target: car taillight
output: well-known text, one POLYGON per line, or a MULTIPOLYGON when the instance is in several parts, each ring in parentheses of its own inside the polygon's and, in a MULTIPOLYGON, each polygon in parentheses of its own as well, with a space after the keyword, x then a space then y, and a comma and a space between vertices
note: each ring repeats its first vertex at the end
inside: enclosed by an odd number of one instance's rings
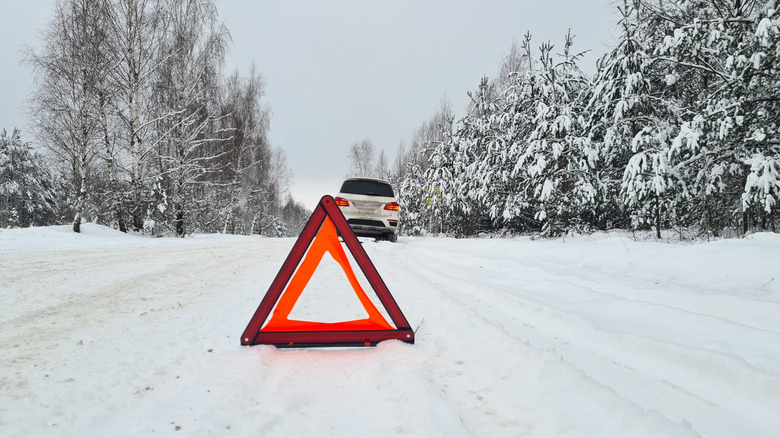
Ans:
POLYGON ((349 202, 345 199, 340 197, 336 197, 334 200, 337 206, 343 207, 347 207, 349 206, 349 202))
POLYGON ((384 210, 387 210, 398 211, 400 207, 398 203, 396 202, 392 202, 390 203, 389 203, 384 206, 384 210))

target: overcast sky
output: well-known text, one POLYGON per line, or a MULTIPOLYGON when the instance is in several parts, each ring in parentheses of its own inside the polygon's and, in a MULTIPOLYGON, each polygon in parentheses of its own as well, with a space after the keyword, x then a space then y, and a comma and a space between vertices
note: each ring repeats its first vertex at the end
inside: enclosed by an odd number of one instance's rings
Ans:
MULTIPOLYGON (((294 174, 293 196, 312 209, 323 194, 335 194, 349 169, 348 148, 353 143, 367 137, 392 160, 402 139, 408 142, 417 126, 432 116, 443 97, 449 100, 458 118, 464 115, 468 91, 476 88, 482 75, 493 76, 513 42, 520 43, 528 30, 533 35, 534 47, 548 40, 560 48, 568 28, 575 36, 575 51, 591 50, 581 65, 586 72, 595 73, 595 60, 612 46, 617 16, 610 0, 217 0, 220 16, 231 32, 233 43, 226 65, 226 75, 237 69, 246 74, 254 61, 266 84, 266 102, 272 110, 270 141, 287 152, 288 164, 294 174)), ((29 130, 23 107, 33 85, 29 69, 20 63, 24 46, 39 47, 36 37, 51 16, 53 2, 40 0, 4 2, 0 35, 0 128, 29 130)), ((32 135, 22 134, 25 140, 32 141, 32 135)))

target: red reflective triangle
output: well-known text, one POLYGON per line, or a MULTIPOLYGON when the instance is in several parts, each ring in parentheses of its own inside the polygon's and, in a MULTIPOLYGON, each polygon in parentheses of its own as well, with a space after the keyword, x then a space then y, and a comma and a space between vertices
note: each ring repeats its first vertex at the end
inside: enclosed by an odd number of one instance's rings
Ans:
POLYGON ((275 308, 266 324, 262 327, 261 331, 298 331, 321 330, 372 330, 377 329, 384 330, 393 328, 380 313, 363 290, 356 277, 338 237, 337 231, 330 218, 326 217, 323 222, 319 231, 310 246, 303 260, 288 283, 275 308), (326 252, 340 265, 368 316, 366 319, 332 323, 291 320, 289 316, 302 293, 318 266, 326 252))
POLYGON ((400 309, 370 259, 352 231, 343 215, 331 196, 326 195, 320 201, 242 335, 241 345, 270 344, 282 347, 321 346, 374 345, 382 340, 395 339, 410 343, 414 343, 414 334, 400 309), (369 318, 357 320, 331 323, 291 320, 289 316, 294 306, 327 251, 342 268, 369 318), (393 322, 395 329, 388 323, 367 296, 357 280, 337 235, 341 237, 393 322))

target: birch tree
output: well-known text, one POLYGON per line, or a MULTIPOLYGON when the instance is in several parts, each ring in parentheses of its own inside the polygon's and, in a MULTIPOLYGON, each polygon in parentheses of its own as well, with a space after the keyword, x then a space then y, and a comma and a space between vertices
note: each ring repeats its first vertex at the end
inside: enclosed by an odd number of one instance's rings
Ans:
POLYGON ((225 57, 229 35, 226 27, 217 21, 217 9, 210 0, 168 0, 164 3, 169 25, 160 55, 164 60, 158 71, 154 103, 160 112, 157 119, 158 164, 170 190, 169 194, 175 233, 179 236, 186 235, 185 216, 193 201, 190 191, 196 185, 203 182, 206 174, 210 173, 214 155, 209 154, 208 145, 218 139, 213 134, 214 122, 217 116, 216 99, 221 68, 225 57))
POLYGON ((98 71, 93 67, 100 64, 95 48, 96 39, 102 37, 103 15, 106 3, 99 0, 70 0, 56 3, 53 19, 43 33, 44 46, 41 51, 29 53, 26 60, 35 70, 37 88, 32 100, 33 117, 41 142, 62 162, 69 163, 69 177, 72 194, 71 203, 73 211, 72 230, 78 233, 87 205, 90 170, 97 152, 97 137, 100 119, 95 110, 97 95, 95 85, 99 78, 98 71))
POLYGON ((161 55, 160 50, 163 43, 166 29, 166 22, 164 14, 164 3, 158 0, 114 0, 109 22, 114 42, 113 47, 116 64, 111 77, 113 84, 116 88, 114 103, 119 119, 119 128, 116 134, 130 158, 128 169, 130 181, 130 213, 133 230, 142 230, 146 211, 144 194, 154 182, 150 170, 155 138, 152 134, 155 112, 153 108, 152 91, 155 77, 162 64, 166 63, 172 54, 161 55))
POLYGON ((375 148, 370 139, 366 138, 351 145, 349 149, 348 157, 350 161, 350 174, 347 176, 360 177, 372 177, 374 170, 375 148))
POLYGON ((225 153, 218 161, 223 164, 220 169, 221 181, 225 188, 223 197, 226 202, 221 213, 224 233, 251 233, 255 222, 262 212, 266 195, 264 187, 269 175, 271 154, 268 136, 270 113, 263 101, 264 93, 264 82, 254 64, 246 78, 236 72, 227 79, 223 94, 221 127, 225 140, 221 144, 225 153))

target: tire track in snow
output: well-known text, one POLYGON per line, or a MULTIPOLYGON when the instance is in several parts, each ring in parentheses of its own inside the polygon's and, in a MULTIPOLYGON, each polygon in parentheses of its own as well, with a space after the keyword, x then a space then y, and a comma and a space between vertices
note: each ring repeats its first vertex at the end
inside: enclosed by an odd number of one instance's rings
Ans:
MULTIPOLYGON (((55 259, 57 268, 50 277, 36 276, 30 281, 35 283, 45 279, 47 286, 35 286, 35 294, 52 293, 46 299, 17 301, 17 307, 27 310, 21 317, 0 319, 0 342, 4 355, 0 368, 0 388, 4 397, 16 400, 10 405, 0 404, 0 430, 10 432, 10 436, 37 436, 41 430, 62 431, 63 436, 84 435, 72 431, 90 431, 89 436, 142 436, 170 427, 171 421, 188 419, 189 432, 199 430, 212 419, 219 424, 220 402, 231 396, 210 399, 214 404, 211 414, 193 418, 192 407, 204 404, 204 395, 210 395, 203 381, 193 381, 192 377, 211 375, 213 384, 231 387, 236 376, 224 370, 244 367, 248 376, 253 364, 234 357, 241 351, 237 338, 257 303, 247 304, 247 298, 259 300, 263 292, 254 290, 258 278, 272 276, 278 266, 274 261, 280 246, 290 246, 285 240, 263 240, 248 243, 239 241, 218 242, 168 241, 151 247, 62 251, 55 259), (13 423, 22 414, 39 421, 21 424, 13 423), (72 278, 71 268, 84 268, 79 276, 72 278), (61 286, 60 291, 49 292, 48 284, 61 286), (228 354, 216 354, 214 349, 229 350, 228 354), (157 415, 157 408, 169 414, 164 417, 157 415), (36 310, 45 314, 43 318, 35 318, 36 310), (19 347, 7 346, 9 340, 19 347), (13 355, 6 361, 6 351, 13 355)), ((52 254, 36 253, 13 254, 19 278, 39 271, 33 262, 26 272, 27 260, 47 262, 52 254)), ((10 259, 0 253, 0 264, 10 259)))
MULTIPOLYGON (((708 434, 730 430, 737 434, 750 433, 754 418, 773 418, 771 412, 780 408, 780 382, 774 377, 753 369, 743 360, 714 352, 656 341, 650 336, 612 334, 598 329, 599 321, 590 320, 572 311, 577 305, 560 299, 558 308, 555 300, 536 301, 527 298, 529 293, 518 294, 517 290, 524 290, 523 267, 519 266, 512 270, 517 286, 495 286, 489 281, 473 281, 474 265, 464 264, 460 270, 445 269, 444 265, 427 263, 426 267, 427 281, 448 292, 447 298, 469 309, 484 322, 503 321, 497 325, 506 336, 517 338, 545 351, 550 351, 595 381, 610 388, 621 397, 646 409, 658 410, 675 422, 689 421, 695 428, 708 434), (763 406, 738 395, 746 389, 747 394, 766 392, 773 404, 763 406), (734 402, 727 406, 719 406, 710 399, 724 400, 723 391, 733 395, 734 402)), ((559 282, 563 287, 583 289, 577 283, 589 283, 570 276, 566 281, 552 274, 550 282, 559 282)), ((765 431, 754 429, 752 436, 761 436, 765 431)), ((640 306, 654 307, 659 305, 634 302, 640 306)), ((424 262, 420 259, 411 261, 410 266, 424 262)), ((476 264, 488 265, 480 259, 472 260, 476 264)), ((490 272, 485 272, 481 277, 490 279, 490 272)), ((577 296, 571 298, 580 299, 588 297, 577 296)), ((683 309, 670 308, 683 313, 683 309)), ((458 258, 448 253, 449 258, 458 258)))
MULTIPOLYGON (((634 263, 628 262, 624 269, 614 266, 606 266, 590 260, 587 264, 571 265, 566 260, 550 260, 538 257, 528 257, 520 258, 515 255, 502 257, 479 253, 480 268, 486 269, 481 276, 489 281, 493 278, 506 279, 508 273, 523 272, 522 281, 534 281, 538 280, 581 285, 593 285, 592 289, 603 295, 678 308, 693 313, 719 317, 754 329, 780 334, 780 321, 776 316, 780 311, 780 302, 757 300, 754 296, 762 296, 763 285, 757 283, 753 285, 743 285, 738 293, 727 285, 722 290, 720 285, 709 282, 704 284, 699 283, 679 284, 661 275, 649 276, 647 272, 634 272, 634 263), (662 278, 667 282, 662 285, 662 278), (709 299, 702 300, 703 295, 709 299)), ((468 257, 446 254, 449 266, 464 269, 474 269, 468 257)), ((524 245, 522 241, 514 244, 524 245)))
MULTIPOLYGON (((3 275, 5 285, 32 279, 40 284, 38 297, 15 296, 13 287, 3 294, 9 308, 24 308, 10 317, 4 314, 0 322, 0 344, 4 352, 2 388, 13 388, 27 394, 28 378, 10 371, 32 365, 48 377, 66 379, 67 369, 78 362, 115 369, 125 379, 132 377, 122 374, 126 366, 119 364, 111 367, 111 356, 94 357, 92 352, 99 343, 103 351, 117 348, 137 350, 140 360, 148 356, 144 337, 123 338, 123 333, 130 331, 147 331, 152 336, 166 330, 167 321, 189 305, 212 300, 229 284, 240 279, 247 265, 247 257, 257 247, 257 243, 245 244, 230 243, 221 245, 209 244, 179 247, 153 247, 74 251, 57 254, 42 252, 19 254, 0 254, 1 265, 13 268, 3 275), (73 350, 73 345, 84 346, 67 363, 54 362, 48 358, 62 356, 57 352, 73 350), (84 279, 91 276, 96 279, 90 283, 84 279), (49 263, 51 259, 59 261, 55 266, 49 263), (207 259, 202 256, 204 252, 211 254, 207 259)), ((174 342, 179 333, 170 333, 170 342, 174 342)))
MULTIPOLYGON (((554 348, 539 348, 528 340, 520 338, 510 315, 490 311, 491 304, 481 299, 482 285, 469 283, 468 288, 449 278, 450 271, 439 271, 431 265, 445 267, 446 263, 436 265, 417 254, 394 251, 395 263, 384 262, 391 270, 388 280, 395 283, 401 277, 405 285, 415 285, 414 293, 405 293, 406 299, 419 312, 421 305, 424 314, 408 315, 412 324, 424 317, 425 321, 417 335, 418 345, 431 356, 427 361, 432 368, 433 384, 448 398, 467 427, 482 436, 519 436, 539 434, 543 436, 565 434, 567 423, 576 424, 568 427, 581 433, 588 423, 580 414, 566 410, 567 397, 605 399, 615 404, 613 389, 584 375, 579 368, 562 360, 554 348), (545 418, 551 414, 538 406, 548 403, 567 413, 555 419, 545 418), (498 388, 491 384, 498 376, 505 384, 498 388), (480 368, 486 357, 492 369, 480 368), (570 376, 576 375, 576 389, 572 388, 570 376), (421 266, 425 266, 425 274, 419 272, 421 266)), ((604 421, 598 422, 607 429, 584 431, 585 435, 602 435, 612 426, 616 435, 627 433, 637 424, 646 424, 648 417, 661 424, 661 437, 674 430, 682 436, 694 436, 684 427, 646 412, 630 399, 622 398, 618 403, 625 414, 616 420, 613 412, 591 412, 587 415, 602 416, 604 421), (637 419, 643 417, 641 421, 623 422, 628 418, 637 419)), ((650 437, 654 433, 637 429, 632 432, 650 437)), ((391 286, 391 290, 398 290, 398 286, 391 286)))
MULTIPOLYGON (((62 315, 82 316, 95 310, 110 313, 120 312, 120 307, 139 301, 161 300, 168 301, 170 296, 161 292, 180 291, 192 286, 192 278, 207 278, 206 282, 213 282, 214 276, 221 273, 221 266, 226 263, 236 263, 246 256, 236 252, 235 246, 215 247, 210 245, 196 248, 136 248, 112 251, 72 251, 65 257, 55 255, 35 253, 33 260, 23 259, 9 266, 9 276, 4 275, 10 283, 35 280, 42 299, 30 301, 34 297, 14 295, 12 286, 4 304, 17 309, 21 307, 29 310, 10 319, 4 316, 0 323, 7 324, 31 320, 38 316, 44 319, 62 315), (215 255, 205 266, 197 264, 201 259, 200 251, 209 251, 215 255), (49 258, 68 261, 54 266, 47 262, 49 258), (95 276, 88 287, 84 287, 85 279, 95 276)), ((84 318, 65 318, 78 325, 84 318)))

